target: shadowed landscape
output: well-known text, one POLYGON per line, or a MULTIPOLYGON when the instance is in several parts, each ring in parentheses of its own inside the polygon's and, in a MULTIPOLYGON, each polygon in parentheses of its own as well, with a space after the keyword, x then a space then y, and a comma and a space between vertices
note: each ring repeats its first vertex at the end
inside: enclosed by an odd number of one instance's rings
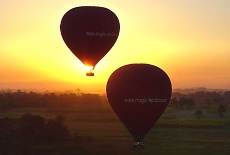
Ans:
POLYGON ((133 150, 132 145, 134 142, 132 137, 120 121, 112 110, 105 95, 91 94, 83 93, 78 89, 77 91, 53 92, 45 92, 41 93, 32 91, 28 92, 20 90, 15 91, 9 90, 2 90, 0 93, 0 149, 2 154, 49 154, 53 155, 58 154, 84 154, 88 155, 99 154, 175 154, 230 154, 230 111, 229 107, 230 101, 230 91, 226 90, 210 90, 206 89, 184 90, 174 90, 171 100, 165 112, 148 134, 143 141, 144 145, 144 149, 139 149, 133 150))

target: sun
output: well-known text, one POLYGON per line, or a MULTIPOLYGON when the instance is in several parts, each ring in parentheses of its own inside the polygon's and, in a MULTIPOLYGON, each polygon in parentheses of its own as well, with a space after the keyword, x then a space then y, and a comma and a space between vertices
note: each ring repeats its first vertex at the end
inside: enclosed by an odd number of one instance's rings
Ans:
POLYGON ((82 64, 82 69, 87 72, 89 72, 93 70, 93 66, 83 65, 82 64))
POLYGON ((84 65, 83 63, 82 68, 86 73, 86 76, 94 76, 93 69, 94 71, 94 67, 92 66, 84 65))

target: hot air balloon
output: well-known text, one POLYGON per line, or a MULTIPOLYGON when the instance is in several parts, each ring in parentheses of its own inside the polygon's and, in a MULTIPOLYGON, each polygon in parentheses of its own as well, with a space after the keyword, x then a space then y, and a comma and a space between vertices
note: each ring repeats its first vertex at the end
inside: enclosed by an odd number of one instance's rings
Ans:
MULTIPOLYGON (((84 6, 76 7, 71 9, 65 13, 61 21, 60 28, 62 37, 64 41, 67 46, 78 59, 86 66, 92 66, 92 71, 97 63, 108 53, 115 43, 119 35, 120 27, 119 21, 116 15, 110 10, 106 8, 102 7, 84 6)), ((95 74, 91 71, 85 75, 93 76, 95 74)))
POLYGON ((171 82, 167 74, 161 69, 153 65, 147 64, 130 64, 121 67, 114 71, 109 78, 107 82, 106 88, 107 96, 109 102, 113 110, 131 134, 139 146, 143 139, 160 117, 163 113, 167 106, 169 102, 171 97, 172 89, 171 82))

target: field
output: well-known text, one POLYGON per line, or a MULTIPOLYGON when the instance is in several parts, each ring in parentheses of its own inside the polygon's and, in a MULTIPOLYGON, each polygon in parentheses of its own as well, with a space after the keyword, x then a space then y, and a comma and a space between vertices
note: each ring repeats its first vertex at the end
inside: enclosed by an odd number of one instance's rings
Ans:
POLYGON ((152 154, 159 155, 204 155, 202 154, 214 155, 218 154, 222 155, 226 155, 230 154, 230 113, 228 108, 223 118, 219 118, 219 114, 215 113, 214 107, 196 107, 189 109, 180 109, 168 106, 164 113, 142 142, 144 145, 144 149, 133 149, 132 146, 134 142, 132 137, 114 113, 106 100, 100 104, 97 104, 88 106, 77 104, 73 107, 24 108, 16 108, 0 113, 0 118, 8 117, 11 118, 16 119, 20 118, 23 114, 28 113, 44 117, 46 120, 55 118, 57 115, 61 115, 65 118, 64 125, 68 127, 72 138, 67 138, 63 140, 52 142, 37 142, 22 144, 16 142, 12 142, 13 145, 9 145, 5 146, 1 144, 0 149, 0 154, 12 155, 15 154, 57 155, 93 155, 97 154, 108 155, 148 155, 152 154), (203 117, 197 118, 194 114, 198 108, 204 111, 203 117))
POLYGON ((78 154, 82 155, 105 154, 115 155, 120 154, 134 155, 139 154, 143 155, 154 154, 160 155, 163 154, 177 155, 184 154, 188 155, 197 154, 195 155, 204 154, 214 155, 219 154, 230 154, 230 124, 229 113, 225 114, 225 117, 221 119, 215 116, 217 114, 210 114, 205 117, 205 116, 198 120, 194 115, 194 110, 177 110, 169 107, 151 130, 143 141, 144 145, 144 149, 139 149, 133 150, 132 145, 134 142, 131 136, 123 125, 111 110, 101 112, 97 110, 89 112, 83 110, 81 111, 74 111, 71 109, 52 109, 52 111, 42 108, 16 109, 6 113, 1 113, 0 117, 10 117, 17 118, 23 115, 24 113, 29 112, 35 115, 40 115, 46 118, 54 118, 57 114, 65 116, 65 124, 69 129, 72 135, 78 135, 78 139, 74 141, 70 140, 59 141, 54 143, 42 143, 30 144, 22 147, 23 151, 32 154, 49 154, 53 155, 58 154, 78 154))

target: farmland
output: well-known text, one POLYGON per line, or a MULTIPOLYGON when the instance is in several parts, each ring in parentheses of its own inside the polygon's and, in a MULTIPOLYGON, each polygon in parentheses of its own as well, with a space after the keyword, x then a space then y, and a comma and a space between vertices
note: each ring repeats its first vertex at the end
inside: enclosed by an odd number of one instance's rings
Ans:
POLYGON ((230 154, 230 113, 228 108, 221 119, 216 111, 215 113, 216 105, 211 106, 197 105, 190 108, 181 109, 174 106, 169 106, 161 117, 142 142, 144 143, 144 148, 133 150, 132 145, 134 142, 131 135, 116 116, 110 107, 105 96, 92 96, 88 95, 87 98, 91 102, 87 104, 86 100, 81 100, 85 104, 72 104, 61 106, 57 104, 53 105, 43 105, 39 107, 33 107, 23 106, 15 108, 10 108, 1 111, 0 118, 5 118, 20 119, 25 113, 29 113, 38 116, 44 117, 46 121, 50 119, 54 119, 58 114, 65 118, 63 125, 67 126, 71 136, 54 141, 36 141, 19 143, 17 139, 8 143, 0 140, 1 145, 0 149, 3 154, 46 154, 50 155, 63 154, 78 154, 82 155, 105 154, 115 155, 120 154, 134 155, 163 154, 184 154, 188 155, 193 154, 207 154, 211 155, 222 154, 230 154), (199 120, 194 114, 197 109, 202 109, 203 113, 199 120), (93 97, 93 101, 89 99, 93 97))

